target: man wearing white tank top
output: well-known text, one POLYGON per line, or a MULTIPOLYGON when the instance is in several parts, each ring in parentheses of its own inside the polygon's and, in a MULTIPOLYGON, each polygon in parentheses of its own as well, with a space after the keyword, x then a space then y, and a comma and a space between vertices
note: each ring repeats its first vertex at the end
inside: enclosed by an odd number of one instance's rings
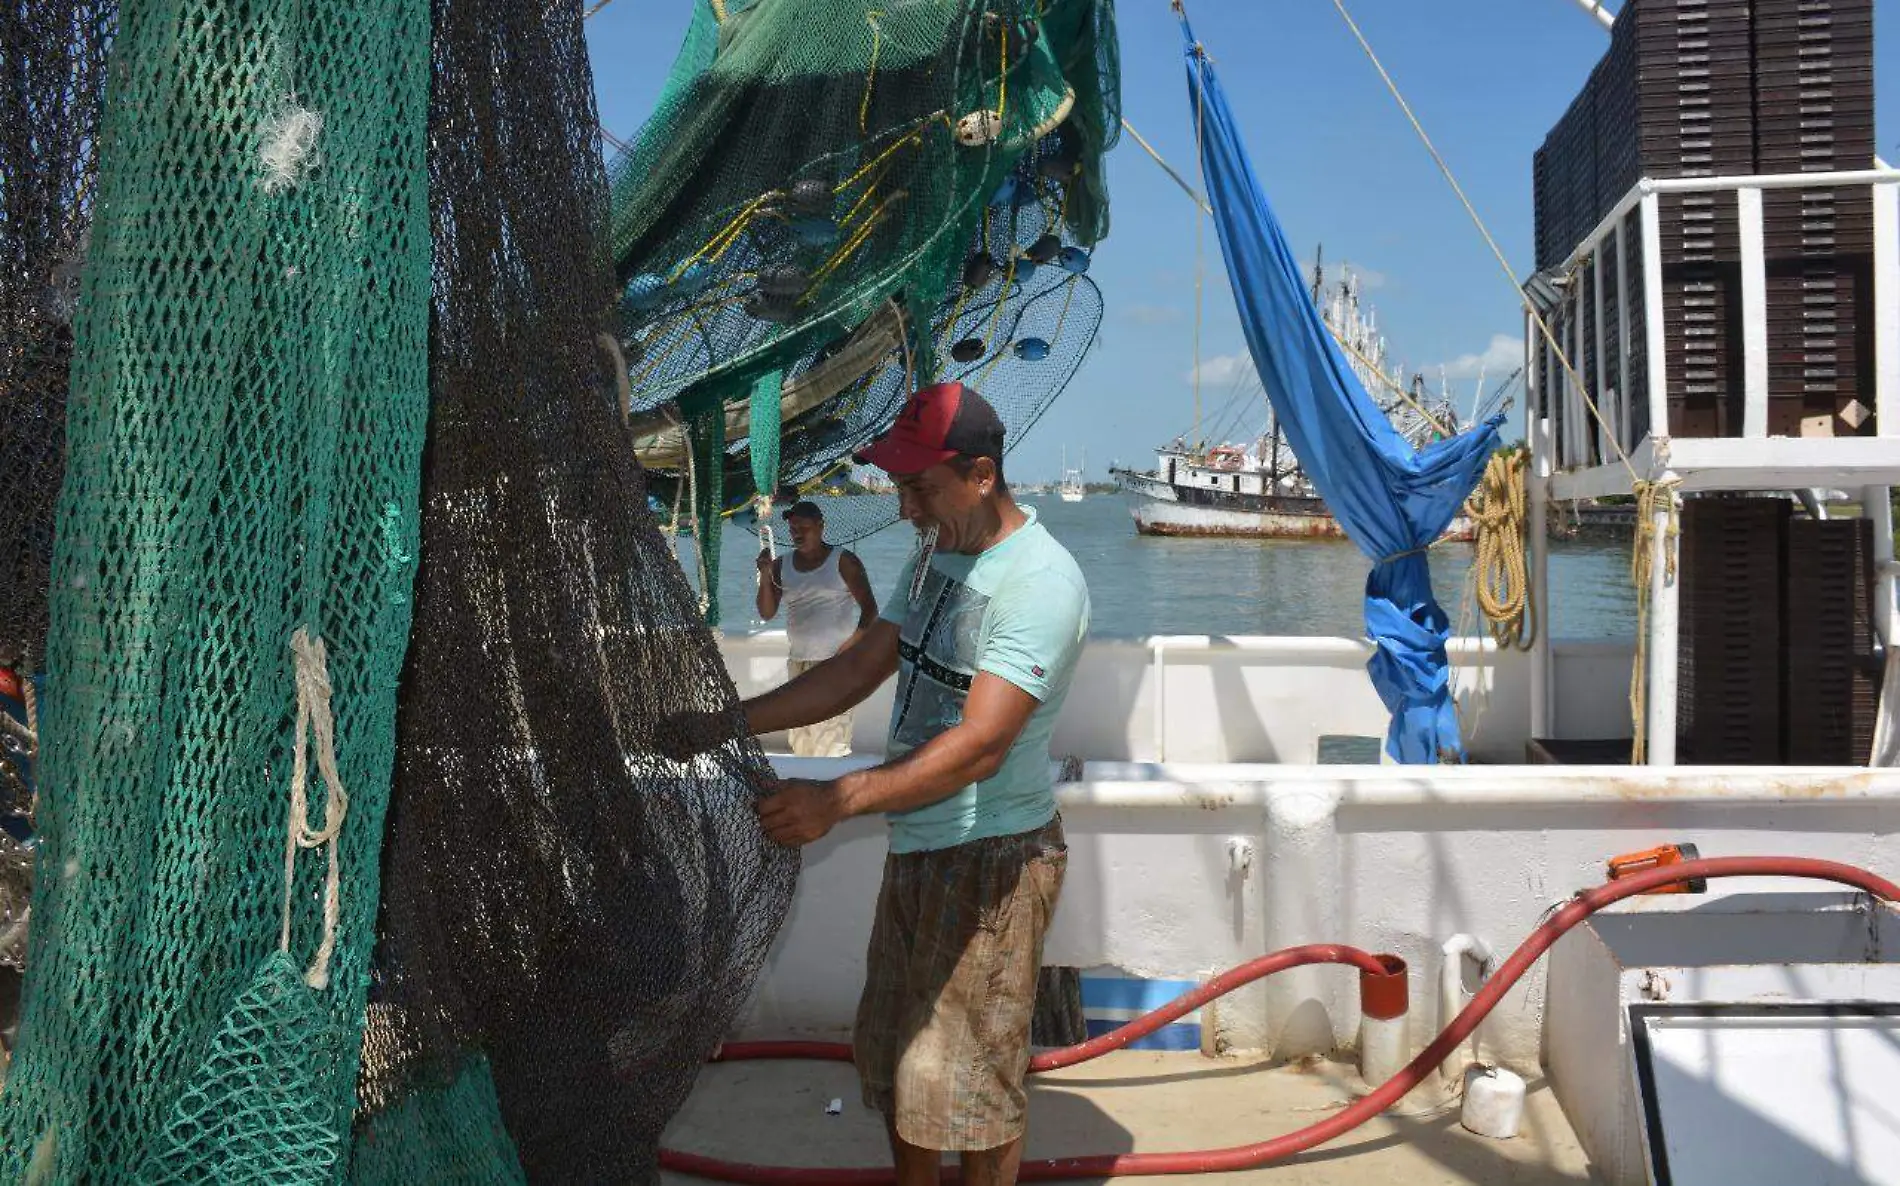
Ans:
MULTIPOLYGON (((862 630, 877 622, 878 606, 862 562, 851 551, 825 543, 823 514, 817 504, 808 500, 798 502, 783 513, 795 548, 788 556, 774 558, 763 550, 757 560, 760 576, 756 607, 762 620, 772 620, 784 604, 789 645, 789 678, 793 679, 847 647, 862 630)), ((786 730, 792 754, 803 757, 842 757, 850 753, 852 709, 812 725, 786 730)))

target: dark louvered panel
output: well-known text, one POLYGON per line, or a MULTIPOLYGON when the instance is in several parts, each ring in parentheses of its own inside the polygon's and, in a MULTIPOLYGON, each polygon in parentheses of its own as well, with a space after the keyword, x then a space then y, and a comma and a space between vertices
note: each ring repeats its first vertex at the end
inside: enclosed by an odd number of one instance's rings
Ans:
POLYGON ((1788 762, 1805 765, 1865 765, 1870 755, 1878 679, 1872 626, 1874 569, 1872 523, 1865 519, 1817 521, 1802 519, 1789 522, 1786 539, 1784 619, 1785 671, 1784 695, 1788 762))
MULTIPOLYGON (((1686 177, 1863 169, 1873 164, 1873 0, 1629 0, 1614 23, 1610 48, 1534 157, 1533 180, 1538 267, 1559 266, 1640 177, 1686 177)), ((1768 432, 1778 436, 1828 437, 1874 434, 1871 288, 1866 281, 1873 233, 1871 192, 1864 188, 1773 189, 1763 194, 1770 347, 1768 432)), ((1668 341, 1668 432, 1679 437, 1739 436, 1743 432, 1739 281, 1740 225, 1733 192, 1664 196, 1657 243, 1665 272, 1663 317, 1668 341)), ((1641 348, 1605 343, 1607 359, 1641 348)), ((1632 397, 1647 388, 1647 377, 1632 377, 1632 397)))
POLYGON ((1681 517, 1680 566, 1680 625, 1678 663, 1678 757, 1687 764, 1777 764, 1783 754, 1781 673, 1783 624, 1781 558, 1791 504, 1780 498, 1703 496, 1686 498, 1681 517))

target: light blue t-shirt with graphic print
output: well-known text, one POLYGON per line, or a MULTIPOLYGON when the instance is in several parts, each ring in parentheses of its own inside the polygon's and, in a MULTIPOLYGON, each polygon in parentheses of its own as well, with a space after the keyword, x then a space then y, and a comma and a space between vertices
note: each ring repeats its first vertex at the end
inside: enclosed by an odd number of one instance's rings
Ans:
POLYGON ((1010 682, 1040 701, 996 774, 925 807, 891 814, 891 852, 900 853, 935 850, 985 838, 1031 831, 1048 823, 1056 813, 1048 745, 1088 630, 1090 606, 1086 584, 1074 560, 1025 507, 1028 522, 980 555, 936 553, 917 598, 909 597, 916 560, 906 566, 879 616, 900 626, 900 668, 889 733, 888 755, 896 758, 960 723, 967 693, 976 674, 984 671, 1010 682))

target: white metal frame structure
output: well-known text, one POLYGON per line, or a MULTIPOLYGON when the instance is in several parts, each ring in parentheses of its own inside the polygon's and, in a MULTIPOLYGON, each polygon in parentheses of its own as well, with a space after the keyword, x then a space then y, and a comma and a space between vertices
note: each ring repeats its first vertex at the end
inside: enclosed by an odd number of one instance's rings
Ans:
MULTIPOLYGON (((1605 252, 1625 255, 1628 215, 1640 211, 1644 326, 1630 326, 1628 293, 1619 293, 1617 326, 1604 326, 1602 285, 1593 283, 1597 359, 1605 359, 1604 338, 1615 332, 1621 368, 1613 383, 1601 373, 1579 374, 1641 480, 1673 482, 1678 492, 1830 488, 1858 490, 1873 527, 1877 571, 1875 621, 1881 644, 1891 650, 1899 639, 1890 489, 1900 483, 1900 172, 1879 161, 1875 169, 1839 172, 1642 180, 1622 199, 1557 270, 1602 277, 1605 252), (1763 192, 1767 189, 1872 187, 1875 437, 1797 438, 1768 436, 1769 378, 1763 192), (1733 192, 1739 217, 1743 338, 1743 432, 1739 438, 1670 438, 1668 430, 1664 292, 1660 231, 1662 194, 1733 192), (1633 331, 1645 334, 1649 433, 1635 441, 1627 402, 1629 351, 1620 348, 1633 331)), ((1526 437, 1533 454, 1530 517, 1531 585, 1539 606, 1548 606, 1548 502, 1632 493, 1632 473, 1620 462, 1563 468, 1559 459, 1588 454, 1586 432, 1597 432, 1599 457, 1613 457, 1604 432, 1530 317, 1526 315, 1526 391, 1547 395, 1526 399, 1526 437), (1562 401, 1556 425, 1538 410, 1547 400, 1562 401)), ((1676 544, 1664 528, 1668 512, 1659 512, 1654 534, 1647 628, 1647 752, 1650 765, 1675 765, 1679 592, 1669 578, 1676 544)), ((1555 715, 1547 620, 1533 645, 1533 736, 1548 736, 1555 715)), ((1555 313, 1568 303, 1575 332, 1562 348, 1575 367, 1582 368, 1583 283, 1570 283, 1539 313, 1555 313)), ((1882 723, 1892 728, 1899 707, 1882 699, 1882 723)))
POLYGON ((1575 2, 1605 30, 1611 29, 1615 18, 1613 14, 1605 9, 1601 0, 1575 0, 1575 2))

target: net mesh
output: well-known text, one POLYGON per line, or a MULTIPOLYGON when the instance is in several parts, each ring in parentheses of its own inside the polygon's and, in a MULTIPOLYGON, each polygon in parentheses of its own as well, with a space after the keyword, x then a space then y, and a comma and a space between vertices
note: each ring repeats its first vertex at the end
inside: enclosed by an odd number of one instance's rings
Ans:
POLYGON ((52 562, 39 781, 41 854, 20 1045, 0 1105, 0 1173, 61 1182, 163 1180, 176 1155, 193 1162, 192 1180, 257 1180, 245 1166, 276 1166, 274 1181, 329 1181, 340 1152, 311 1153, 312 1134, 348 1132, 376 906, 377 856, 395 743, 395 707, 417 549, 416 494, 427 397, 428 230, 422 144, 428 80, 428 11, 418 0, 363 0, 316 10, 299 0, 171 0, 130 5, 118 14, 101 128, 95 215, 75 319, 66 454, 52 562), (304 825, 337 832, 334 845, 288 847, 294 755, 309 716, 321 720, 309 763, 348 788, 348 804, 315 802, 304 825), (328 649, 309 666, 292 651, 299 630, 328 649))
POLYGON ((0 7, 0 61, 4 61, 8 84, 0 94, 0 667, 45 654, 47 570, 51 564, 54 504, 62 477, 68 376, 72 352, 72 320, 95 178, 95 146, 115 4, 98 0, 38 0, 0 7))
MULTIPOLYGON (((935 377, 961 377, 985 393, 1016 442, 1072 376, 1100 324, 1101 295, 1086 275, 1090 249, 1109 229, 1102 159, 1119 125, 1113 10, 1108 0, 922 0, 870 9, 854 0, 728 3, 725 23, 701 0, 655 114, 613 166, 613 246, 636 451, 655 474, 655 508, 683 501, 700 525, 701 552, 716 558, 716 518, 750 506, 761 491, 787 497, 836 482, 854 449, 888 426, 909 390, 935 377)), ((894 500, 854 500, 826 516, 829 536, 847 542, 894 520, 894 500)))
MULTIPOLYGON (((915 0, 874 16, 846 0, 731 0, 722 25, 702 6, 652 125, 610 176, 601 161, 578 3, 537 0, 151 0, 120 12, 59 1, 39 25, 8 14, 7 44, 54 65, 24 110, 75 112, 70 151, 48 165, 40 221, 66 229, 7 282, 51 310, 89 209, 97 210, 72 324, 69 415, 48 588, 39 882, 20 1052, 0 1104, 0 1173, 54 1181, 620 1181, 652 1178, 660 1131, 737 1015, 791 900, 797 856, 768 844, 752 815, 769 767, 745 731, 721 656, 649 507, 686 497, 710 549, 723 513, 757 490, 818 481, 887 422, 920 379, 954 375, 986 390, 1017 438, 1077 367, 1102 313, 1086 252, 1107 230, 1099 161, 1116 125, 1112 11, 1106 0, 915 0), (95 138, 83 110, 105 84, 111 97, 95 138), (651 494, 640 462, 673 449, 651 494), (80 160, 98 143, 96 200, 80 160)), ((29 391, 36 427, 5 439, 57 457, 57 382, 29 391)), ((8 400, 54 355, 9 343, 8 400)), ((29 188, 7 173, 8 262, 29 188)))
POLYGON ((752 808, 769 768, 746 732, 720 653, 647 508, 643 474, 625 439, 613 353, 614 284, 603 247, 608 196, 578 5, 528 0, 435 0, 429 175, 435 246, 431 425, 423 491, 423 556, 401 701, 394 799, 386 837, 376 984, 367 1024, 355 1176, 360 1181, 642 1182, 655 1175, 659 1134, 737 1014, 789 904, 797 857, 765 839, 752 808), (695 713, 727 742, 690 763, 664 759, 675 713, 695 713))

